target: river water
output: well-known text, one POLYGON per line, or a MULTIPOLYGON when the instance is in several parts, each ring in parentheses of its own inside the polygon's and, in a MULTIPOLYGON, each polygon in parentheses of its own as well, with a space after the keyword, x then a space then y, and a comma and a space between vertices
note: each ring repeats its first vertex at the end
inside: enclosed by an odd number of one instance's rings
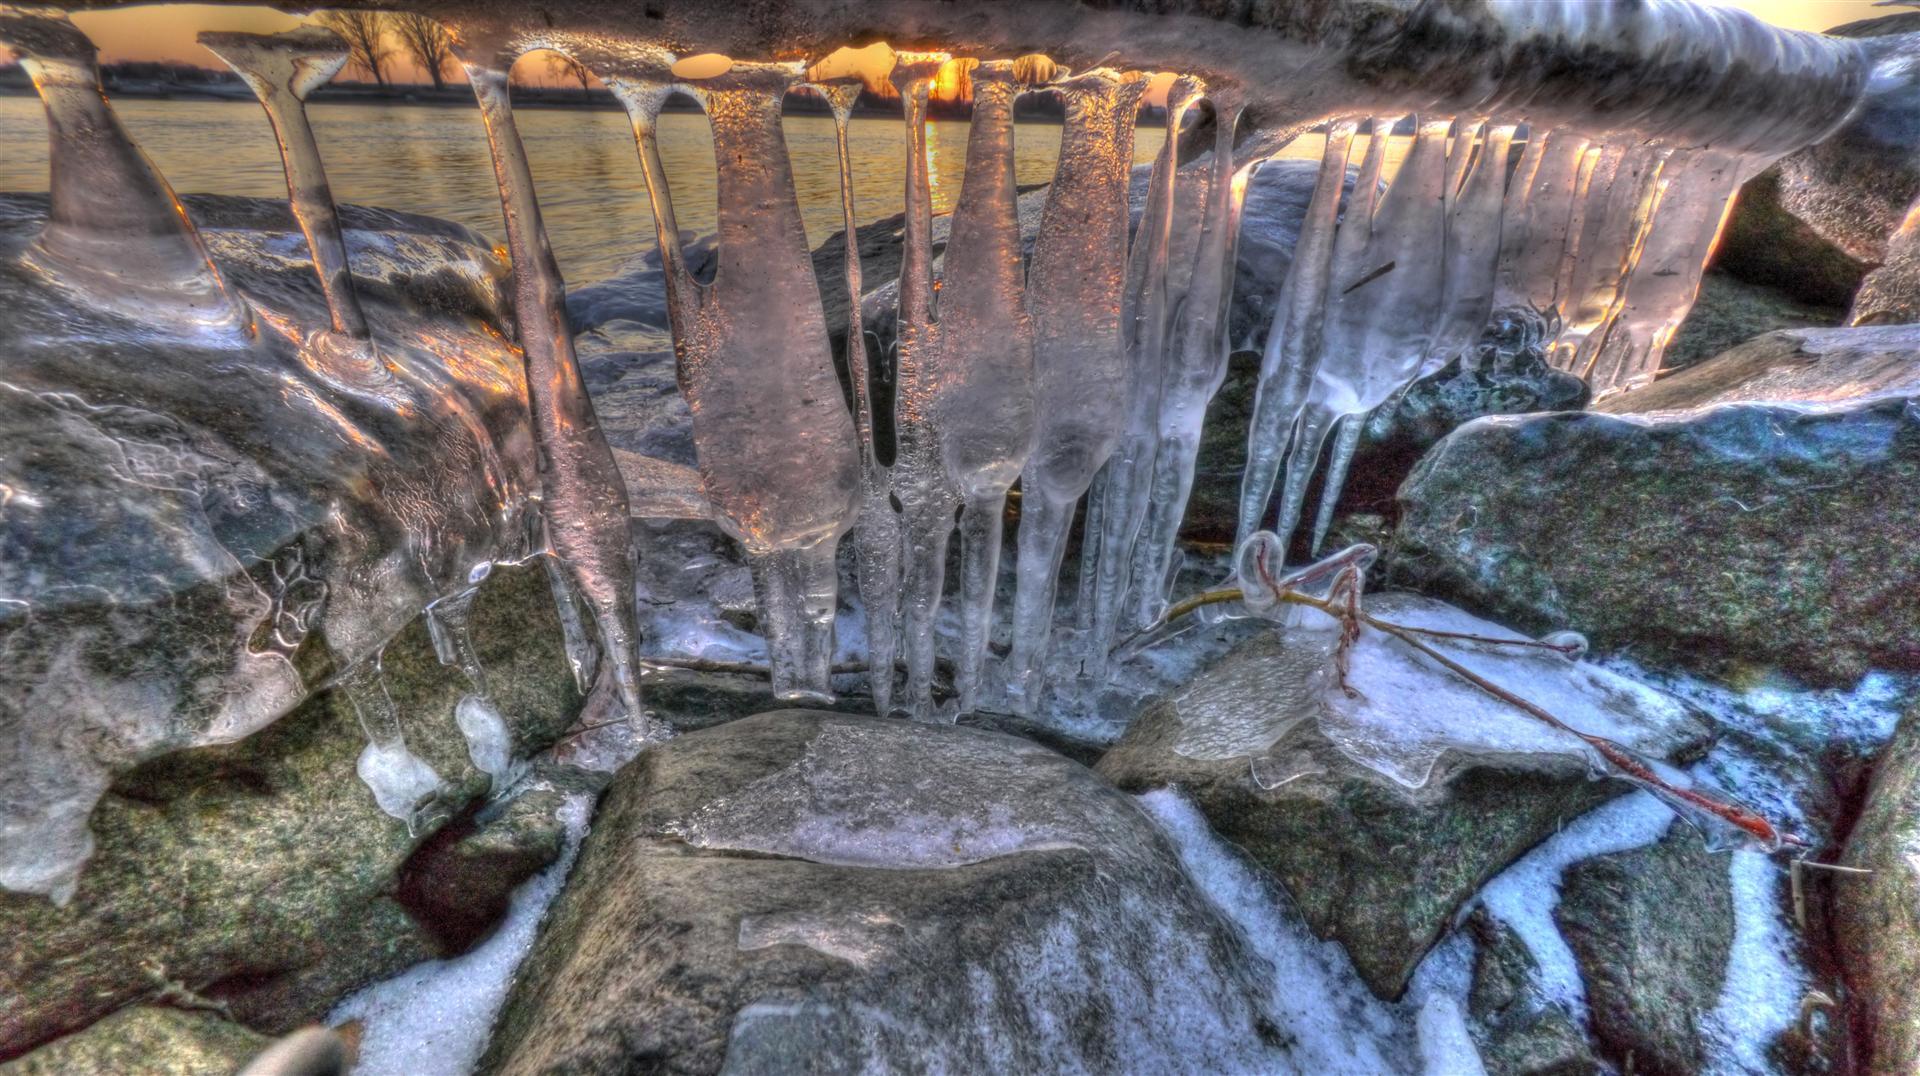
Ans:
MULTIPOLYGON (((451 218, 498 239, 500 209, 482 127, 476 109, 405 104, 318 103, 309 108, 336 199, 451 218)), ((525 108, 516 117, 529 150, 547 228, 563 273, 575 286, 605 278, 654 243, 654 230, 627 117, 616 110, 525 108)), ((128 99, 113 102, 124 123, 178 192, 286 197, 285 182, 270 127, 261 108, 248 101, 128 99)), ((809 240, 818 245, 841 227, 833 121, 825 115, 787 116, 785 130, 809 240)), ((712 146, 705 119, 696 113, 674 112, 661 117, 660 143, 682 229, 711 232, 715 219, 712 146)), ((850 126, 858 211, 868 221, 903 209, 904 143, 900 119, 861 116, 850 126)), ((47 189, 46 122, 36 97, 0 95, 0 191, 47 189)), ((928 139, 935 212, 947 212, 959 193, 968 123, 935 120, 928 139)), ((1060 127, 1052 122, 1020 123, 1016 136, 1016 169, 1022 184, 1048 182, 1057 160, 1060 127)), ((1158 124, 1142 124, 1135 159, 1150 160, 1163 141, 1158 124)))

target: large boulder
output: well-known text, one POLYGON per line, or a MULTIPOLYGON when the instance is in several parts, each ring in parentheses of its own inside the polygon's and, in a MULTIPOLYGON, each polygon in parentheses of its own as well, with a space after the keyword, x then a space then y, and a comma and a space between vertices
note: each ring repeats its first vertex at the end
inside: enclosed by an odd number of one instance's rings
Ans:
MULTIPOLYGON (((1220 834, 1281 880, 1312 930, 1343 943, 1364 982, 1383 998, 1399 997, 1421 959, 1486 881, 1564 823, 1623 791, 1617 782, 1592 780, 1592 762, 1580 743, 1480 692, 1369 628, 1361 633, 1342 686, 1335 681, 1331 632, 1303 624, 1244 643, 1177 693, 1146 708, 1096 768, 1124 790, 1179 786, 1220 834)), ((1670 699, 1611 674, 1555 655, 1490 651, 1461 657, 1478 672, 1541 702, 1578 727, 1607 732, 1658 758, 1702 751, 1709 733, 1700 719, 1670 699)), ((1411 595, 1385 595, 1367 600, 1368 611, 1392 621, 1511 639, 1503 629, 1411 595)))
POLYGON ((1566 871, 1553 917, 1578 962, 1586 990, 1590 1025, 1606 1056, 1624 1069, 1656 1076, 1681 1076, 1702 1071, 1708 1058, 1699 1022, 1718 1003, 1734 938, 1734 912, 1727 853, 1710 854, 1697 830, 1680 823, 1655 845, 1578 862, 1566 871))
MULTIPOLYGON (((338 691, 322 691, 267 729, 234 743, 179 751, 148 762, 118 777, 91 814, 97 849, 64 907, 37 895, 0 893, 0 933, 10 940, 0 955, 0 1057, 15 1053, 145 998, 185 996, 223 1004, 255 1030, 279 1032, 318 1018, 348 991, 420 960, 460 951, 488 928, 487 909, 504 909, 506 892, 558 853, 558 838, 515 805, 475 815, 495 783, 477 764, 454 711, 473 688, 459 669, 440 664, 423 619, 417 619, 384 649, 385 681, 402 717, 407 744, 443 778, 435 807, 419 816, 417 832, 382 811, 355 771, 366 737, 349 701, 338 691)), ((516 757, 525 758, 552 744, 571 724, 580 705, 545 573, 536 566, 495 570, 471 607, 472 638, 516 757)))
POLYGON ((1920 1062, 1920 1005, 1914 997, 1914 984, 1920 981, 1920 706, 1907 712, 1879 763, 1864 806, 1849 839, 1842 863, 1872 873, 1837 877, 1833 905, 1836 939, 1851 992, 1850 1009, 1855 1031, 1867 1049, 1866 1070, 1879 1076, 1912 1076, 1920 1062))
POLYGON ((947 1069, 959 1071, 1270 1070, 1286 1065, 1284 1037, 1259 1016, 1261 963, 1186 877, 1168 840, 1136 804, 1077 765, 1033 743, 999 734, 813 711, 778 711, 683 735, 643 755, 614 779, 572 879, 517 980, 481 1072, 661 1072, 947 1069))
MULTIPOLYGON (((1845 404, 1743 403, 1630 416, 1580 413, 1482 419, 1458 429, 1424 458, 1402 488, 1393 567, 1397 579, 1533 631, 1575 627, 1600 645, 1722 673, 1739 664, 1778 667, 1820 684, 1850 684, 1870 667, 1920 667, 1920 552, 1908 538, 1920 510, 1920 413, 1905 396, 1845 404)), ((1697 386, 1714 378, 1705 366, 1684 375, 1697 386)))

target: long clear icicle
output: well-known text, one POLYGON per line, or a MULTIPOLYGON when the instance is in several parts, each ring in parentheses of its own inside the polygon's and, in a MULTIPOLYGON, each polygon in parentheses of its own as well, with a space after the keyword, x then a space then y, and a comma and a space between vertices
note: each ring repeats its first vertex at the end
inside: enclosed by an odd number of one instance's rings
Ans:
POLYGON ((1340 209, 1349 153, 1358 121, 1342 120, 1330 125, 1319 173, 1264 349, 1242 481, 1236 547, 1262 528, 1295 428, 1320 361, 1329 282, 1335 274, 1344 279, 1356 277, 1375 203, 1392 119, 1375 118, 1364 158, 1342 219, 1340 209))
POLYGON ((1568 246, 1574 200, 1583 163, 1589 159, 1589 138, 1569 129, 1546 130, 1537 126, 1530 127, 1528 153, 1541 146, 1527 188, 1518 186, 1525 171, 1515 177, 1513 198, 1520 200, 1522 212, 1508 212, 1503 219, 1500 282, 1497 302, 1500 307, 1524 306, 1545 312, 1554 311, 1561 297, 1557 289, 1558 273, 1568 246))
POLYGON ((938 402, 945 379, 941 353, 944 330, 936 321, 932 272, 932 202, 926 135, 928 99, 931 82, 950 57, 943 53, 900 52, 890 77, 903 102, 906 138, 904 238, 898 294, 895 417, 897 451, 892 470, 893 493, 901 505, 902 536, 900 633, 906 668, 906 708, 915 719, 928 720, 933 716, 931 692, 935 660, 935 624, 944 581, 947 545, 961 497, 950 482, 940 452, 938 402))
MULTIPOLYGON (((1241 209, 1253 162, 1236 165, 1232 146, 1244 102, 1236 91, 1213 93, 1216 137, 1206 205, 1193 270, 1170 331, 1171 358, 1163 368, 1146 516, 1133 547, 1128 571, 1135 596, 1132 624, 1143 627, 1161 618, 1172 583, 1173 556, 1190 493, 1206 406, 1224 380, 1229 352, 1227 333, 1241 209)), ((1102 650, 1110 648, 1117 625, 1117 593, 1115 615, 1102 624, 1102 650)))
POLYGON ((987 652, 998 577, 1006 493, 1029 458, 1035 427, 1033 330, 1026 308, 1014 162, 1014 103, 1018 89, 1013 61, 987 61, 972 70, 974 99, 962 188, 954 210, 944 266, 940 304, 945 374, 939 410, 940 451, 949 479, 964 501, 960 523, 962 549, 960 608, 963 638, 955 675, 958 711, 971 710, 977 697, 987 652))
MULTIPOLYGON (((1147 196, 1129 254, 1126 290, 1122 307, 1122 334, 1131 383, 1125 429, 1099 480, 1100 500, 1091 500, 1084 528, 1086 553, 1082 557, 1081 613, 1086 632, 1084 674, 1096 685, 1104 680, 1107 661, 1121 618, 1135 546, 1148 515, 1171 321, 1168 292, 1168 272, 1180 133, 1186 112, 1203 88, 1197 79, 1178 77, 1169 85, 1165 106, 1165 140, 1151 170, 1147 196)), ((1230 150, 1233 125, 1222 114, 1221 123, 1230 150)))
POLYGON ((1608 331, 1590 380, 1596 391, 1628 389, 1651 380, 1658 370, 1666 346, 1694 301, 1708 257, 1725 221, 1731 198, 1744 178, 1744 159, 1724 151, 1702 150, 1689 155, 1683 165, 1670 161, 1660 182, 1665 186, 1644 250, 1623 289, 1621 309, 1608 331))
POLYGON ((1567 322, 1555 347, 1569 370, 1587 378, 1609 319, 1617 312, 1621 289, 1642 250, 1661 190, 1659 179, 1671 149, 1656 145, 1635 145, 1622 153, 1603 198, 1598 188, 1590 191, 1591 206, 1564 313, 1567 322))
POLYGON ((1028 302, 1035 337, 1036 445, 1023 471, 1018 566, 1011 652, 1008 659, 1008 691, 1017 706, 1029 712, 1038 700, 1049 646, 1058 573, 1075 505, 1112 450, 1125 417, 1128 368, 1120 331, 1129 216, 1126 197, 1136 105, 1145 81, 1128 80, 1105 68, 1072 77, 1059 87, 1067 105, 1059 161, 1043 212, 1029 273, 1028 302))
POLYGON ((647 717, 639 695, 634 581, 629 508, 624 484, 582 382, 565 309, 564 284, 544 230, 527 156, 514 121, 508 88, 509 57, 460 57, 480 108, 501 199, 512 276, 519 344, 525 356, 535 432, 542 451, 542 503, 552 544, 595 620, 612 673, 614 688, 637 732, 645 735, 647 717))
POLYGON ((719 525, 745 547, 767 638, 775 696, 788 700, 831 701, 830 671, 837 584, 834 563, 838 539, 854 519, 861 489, 859 446, 839 385, 781 124, 783 96, 801 78, 799 65, 740 63, 695 87, 706 108, 714 140, 719 245, 715 278, 698 295, 692 332, 675 332, 680 386, 691 410, 700 470, 719 525))
POLYGON ((1331 277, 1321 360, 1296 429, 1287 464, 1277 535, 1287 543, 1298 525, 1310 479, 1331 428, 1339 417, 1371 410, 1410 379, 1427 355, 1441 314, 1446 248, 1445 182, 1448 171, 1446 149, 1450 120, 1419 121, 1413 145, 1375 212, 1357 277, 1336 273, 1331 277))
POLYGON ((854 416, 860 454, 862 493, 857 520, 849 536, 854 555, 856 584, 866 613, 870 689, 877 714, 890 713, 898 639, 902 543, 899 513, 893 504, 891 470, 879 460, 875 431, 873 388, 861 312, 863 288, 849 137, 850 116, 863 85, 857 79, 818 86, 828 101, 834 118, 840 182, 848 313, 846 360, 853 393, 854 416))

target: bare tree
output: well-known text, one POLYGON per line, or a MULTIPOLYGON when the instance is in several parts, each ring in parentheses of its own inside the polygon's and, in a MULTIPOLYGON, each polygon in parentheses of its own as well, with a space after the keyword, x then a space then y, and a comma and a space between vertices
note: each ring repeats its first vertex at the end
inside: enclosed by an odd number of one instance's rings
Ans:
POLYGON ((420 67, 427 71, 436 90, 444 89, 444 70, 451 58, 452 37, 444 26, 432 17, 414 12, 399 12, 389 15, 392 30, 399 40, 405 53, 420 67))
POLYGON ((571 56, 555 51, 548 51, 545 55, 545 62, 548 74, 556 78, 570 78, 579 82, 584 97, 590 96, 590 82, 591 74, 585 66, 571 56))
POLYGON ((316 19, 318 23, 338 33, 346 42, 350 51, 350 64, 371 74, 378 86, 386 87, 385 67, 393 52, 385 40, 390 16, 383 12, 359 10, 330 10, 319 13, 316 19))

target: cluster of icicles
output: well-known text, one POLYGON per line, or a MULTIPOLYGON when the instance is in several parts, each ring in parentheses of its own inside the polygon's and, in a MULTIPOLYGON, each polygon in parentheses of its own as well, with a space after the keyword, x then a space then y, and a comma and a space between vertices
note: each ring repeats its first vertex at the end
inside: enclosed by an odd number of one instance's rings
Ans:
MULTIPOLYGON (((1127 200, 1136 120, 1150 73, 1101 68, 1073 74, 1031 61, 969 61, 974 100, 965 167, 940 281, 935 285, 926 132, 928 93, 948 54, 898 52, 891 77, 905 104, 907 212, 893 371, 895 460, 883 464, 865 341, 848 123, 860 83, 810 80, 804 63, 731 63, 704 79, 675 73, 676 56, 649 43, 556 31, 486 35, 456 24, 457 53, 480 106, 502 201, 519 336, 543 463, 541 504, 565 613, 578 595, 597 628, 613 690, 640 724, 632 551, 626 490, 578 373, 563 292, 508 97, 508 72, 519 55, 546 48, 575 57, 604 82, 628 112, 658 231, 680 387, 691 410, 700 474, 716 522, 747 551, 778 696, 801 701, 829 698, 839 541, 849 535, 866 612, 875 705, 891 712, 896 664, 905 664, 904 710, 925 720, 990 702, 1031 710, 1057 670, 1097 687, 1118 636, 1156 623, 1166 610, 1206 404, 1224 379, 1240 207, 1252 172, 1302 132, 1324 131, 1324 157, 1264 354, 1240 512, 1242 538, 1264 527, 1277 486, 1281 538, 1291 537, 1325 438, 1340 430, 1318 529, 1322 532, 1365 415, 1441 365, 1473 359, 1494 311, 1530 307, 1556 326, 1555 362, 1608 389, 1648 380, 1687 306, 1733 190, 1766 159, 1570 129, 1528 130, 1520 118, 1416 117, 1404 162, 1388 177, 1389 134, 1402 117, 1343 118, 1240 138, 1241 93, 1181 75, 1166 92, 1166 144, 1153 165, 1143 215, 1132 225, 1127 200), (780 121, 785 95, 806 84, 828 100, 838 127, 847 251, 849 410, 830 344, 780 121), (699 101, 711 124, 717 167, 719 267, 709 284, 689 273, 654 130, 662 106, 676 92, 699 101), (1023 255, 1014 176, 1014 102, 1019 93, 1045 90, 1065 101, 1059 162, 1029 259, 1023 255), (997 677, 987 669, 1005 502, 1016 479, 1022 487, 1010 650, 997 677), (951 704, 934 703, 935 625, 955 525, 961 533, 960 634, 951 704), (1050 657, 1058 578, 1077 504, 1088 493, 1075 654, 1050 657), (1178 168, 1179 131, 1203 98, 1215 120, 1212 156, 1178 168)), ((294 211, 307 238, 333 320, 314 345, 345 385, 380 375, 304 102, 346 62, 344 43, 311 26, 279 35, 202 35, 261 98, 280 141, 294 211)), ((374 742, 363 765, 385 771, 395 814, 436 780, 402 743, 373 659, 344 675, 374 742)), ((17 17, 10 40, 41 83, 49 108, 104 108, 91 57, 40 55, 17 17), (92 82, 91 104, 54 99, 41 75, 55 70, 66 83, 92 82)), ((456 622, 470 591, 441 603, 456 622)), ((463 654, 457 630, 444 636, 449 659, 463 654)))

